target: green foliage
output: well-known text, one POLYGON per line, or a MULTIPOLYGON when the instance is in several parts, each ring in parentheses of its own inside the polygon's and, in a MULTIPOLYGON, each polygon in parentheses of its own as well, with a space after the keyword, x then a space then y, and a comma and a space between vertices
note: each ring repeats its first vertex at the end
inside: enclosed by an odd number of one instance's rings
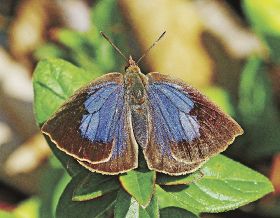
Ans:
POLYGON ((73 192, 75 188, 79 183, 81 178, 87 175, 82 173, 74 177, 71 181, 67 186, 61 196, 59 202, 57 206, 56 215, 57 218, 66 218, 89 217, 97 217, 99 218, 104 217, 108 217, 108 214, 115 204, 117 193, 118 192, 114 192, 100 197, 95 199, 82 202, 78 201, 73 201, 72 198, 73 192))
POLYGON ((177 177, 171 176, 167 176, 164 174, 159 173, 157 174, 156 183, 160 185, 188 185, 197 181, 201 179, 203 176, 202 172, 199 170, 193 173, 188 176, 183 175, 181 176, 175 176, 177 177))
POLYGON ((211 86, 204 90, 203 91, 203 92, 207 97, 218 105, 224 112, 229 114, 234 117, 235 113, 233 106, 232 106, 229 94, 223 89, 219 87, 215 87, 211 86))
POLYGON ((234 209, 258 199, 269 192, 273 191, 273 187, 267 178, 260 174, 222 155, 218 155, 207 162, 201 170, 204 175, 202 178, 193 183, 188 186, 161 186, 157 185, 156 192, 158 196, 160 208, 171 207, 179 207, 190 211, 197 214, 204 212, 208 212, 213 213, 226 211, 234 209))
POLYGON ((271 90, 272 88, 269 80, 267 74, 268 69, 263 61, 257 57, 251 57, 248 61, 241 75, 239 95, 239 113, 247 135, 247 140, 246 147, 243 151, 247 156, 247 158, 252 159, 270 155, 280 150, 279 142, 280 144, 280 123, 279 114, 276 107, 271 90))
POLYGON ((139 202, 140 205, 144 206, 144 207, 148 205, 152 197, 154 190, 156 175, 154 171, 151 171, 147 169, 142 170, 142 169, 138 170, 133 170, 119 176, 119 179, 124 189, 139 202))
POLYGON ((114 216, 116 218, 131 218, 135 217, 144 218, 155 218, 159 217, 159 211, 157 197, 153 196, 148 206, 144 208, 131 196, 123 190, 119 190, 117 198, 117 202, 115 207, 114 216))
POLYGON ((16 218, 15 215, 10 212, 0 210, 0 218, 16 218))
MULTIPOLYGON (((258 199, 273 190, 272 186, 268 179, 256 172, 232 160, 221 155, 216 156, 206 163, 201 170, 204 175, 202 179, 198 172, 189 176, 173 177, 161 174, 156 178, 155 172, 143 168, 140 162, 141 168, 119 176, 123 190, 118 183, 117 176, 106 176, 93 173, 89 173, 72 158, 57 149, 54 144, 48 141, 49 145, 53 149, 54 153, 73 178, 62 194, 57 207, 57 217, 80 217, 97 216, 102 217, 106 214, 111 213, 115 204, 115 214, 126 214, 128 218, 134 211, 143 217, 158 217, 157 205, 158 200, 160 208, 167 212, 164 208, 177 207, 190 211, 196 214, 203 212, 220 212, 236 208, 258 199), (130 202, 126 205, 122 202, 130 202), (118 199, 123 199, 120 203, 118 199), (155 180, 157 184, 155 189, 155 180)), ((34 75, 35 111, 36 119, 40 125, 53 113, 60 104, 80 86, 91 80, 94 76, 64 61, 55 59, 49 59, 39 63, 34 75)))
POLYGON ((39 212, 40 200, 37 198, 32 198, 30 199, 29 199, 20 204, 13 212, 16 218, 27 218, 25 217, 31 218, 35 218, 39 217, 39 212))
POLYGON ((60 49, 58 49, 57 45, 53 43, 46 43, 37 48, 33 55, 37 60, 40 60, 48 58, 61 58, 65 56, 66 56, 66 52, 64 50, 60 49))
POLYGON ((279 43, 280 35, 280 1, 278 0, 257 1, 253 0, 243 0, 243 6, 245 13, 253 28, 257 33, 264 41, 267 45, 269 49, 272 61, 274 61, 279 64, 280 62, 280 41, 279 43))
POLYGON ((127 44, 127 38, 122 34, 121 34, 125 27, 124 27, 121 15, 116 0, 103 0, 102 1, 98 1, 91 11, 91 26, 87 32, 77 32, 73 30, 64 28, 58 29, 52 32, 52 37, 54 42, 46 44, 38 48, 34 55, 39 60, 49 58, 63 58, 88 71, 94 73, 94 75, 99 76, 107 72, 111 72, 117 69, 123 69, 125 64, 124 60, 119 56, 108 42, 100 35, 100 31, 105 32, 122 50, 126 50, 127 44))
POLYGON ((163 218, 169 218, 173 217, 180 218, 196 218, 198 217, 194 214, 185 210, 179 208, 173 207, 169 207, 162 209, 160 212, 160 217, 163 218))
POLYGON ((79 184, 74 190, 72 200, 77 201, 81 201, 90 200, 101 196, 116 190, 120 188, 120 185, 115 176, 107 176, 95 173, 90 172, 83 178, 79 184))
POLYGON ((66 186, 69 182, 71 178, 62 167, 62 165, 56 160, 55 156, 51 156, 49 163, 50 167, 46 168, 42 174, 43 175, 40 179, 40 187, 39 192, 40 190, 39 196, 41 200, 40 211, 39 209, 40 218, 54 218, 57 204, 62 193, 66 186), (55 166, 53 165, 55 162, 55 166))
POLYGON ((12 211, 10 212, 0 210, 0 218, 35 218, 39 217, 39 208, 41 203, 39 199, 37 198, 32 198, 25 201, 18 205, 19 206, 12 211))
POLYGON ((244 9, 250 21, 254 28, 261 32, 271 33, 278 34, 280 33, 280 1, 278 0, 257 1, 253 0, 244 0, 243 3, 244 9))
POLYGON ((113 55, 113 49, 107 41, 102 38, 97 30, 98 29, 93 29, 88 32, 84 33, 80 33, 67 29, 59 29, 56 34, 58 42, 62 44, 70 50, 68 55, 70 60, 76 64, 96 74, 100 75, 104 72, 111 71, 116 64, 115 59, 113 55))
POLYGON ((36 68, 33 75, 34 99, 35 102, 34 107, 36 121, 40 125, 57 110, 60 105, 76 90, 82 86, 95 78, 93 75, 67 62, 60 59, 47 59, 49 60, 44 60, 39 63, 36 68), (41 101, 36 99, 42 99, 41 101))

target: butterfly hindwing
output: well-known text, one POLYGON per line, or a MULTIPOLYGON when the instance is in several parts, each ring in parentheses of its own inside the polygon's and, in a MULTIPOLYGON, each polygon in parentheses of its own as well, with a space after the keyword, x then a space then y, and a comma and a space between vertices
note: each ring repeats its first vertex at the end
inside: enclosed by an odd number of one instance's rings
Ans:
MULTIPOLYGON (((123 79, 123 75, 119 73, 110 73, 96 80, 87 86, 79 90, 64 104, 60 108, 42 127, 42 131, 50 137, 52 141, 56 144, 58 148, 70 155, 81 161, 85 161, 91 163, 98 163, 108 161, 111 157, 113 155, 118 135, 116 132, 122 127, 118 124, 119 120, 122 115, 125 102, 123 79)), ((127 124, 123 123, 124 127, 127 124)))
POLYGON ((138 164, 138 146, 135 139, 133 134, 131 116, 130 109, 128 105, 126 99, 124 105, 124 106, 122 111, 117 121, 116 133, 116 139, 111 158, 107 161, 102 163, 92 164, 84 161, 84 162, 78 161, 85 167, 94 172, 100 172, 106 174, 110 174, 112 175, 121 173, 137 168, 138 164))
POLYGON ((170 78, 158 73, 151 73, 147 75, 148 79, 148 84, 146 87, 149 100, 149 108, 151 120, 151 133, 149 146, 155 147, 157 146, 161 149, 156 151, 161 153, 150 154, 146 152, 147 161, 154 162, 157 156, 162 156, 162 154, 172 157, 178 161, 188 164, 200 163, 206 160, 210 157, 225 150, 229 144, 231 144, 236 136, 243 133, 241 127, 231 118, 225 114, 205 97, 196 90, 182 82, 170 78))
POLYGON ((168 134, 169 134, 167 128, 165 127, 161 117, 159 115, 157 109, 157 105, 151 104, 149 105, 150 117, 150 128, 149 135, 150 135, 148 144, 143 150, 144 155, 148 166, 151 170, 156 170, 156 171, 172 175, 180 175, 189 173, 193 172, 199 168, 204 162, 204 161, 193 163, 187 163, 181 162, 175 159, 172 154, 171 148, 174 144, 170 144, 170 140, 168 134))

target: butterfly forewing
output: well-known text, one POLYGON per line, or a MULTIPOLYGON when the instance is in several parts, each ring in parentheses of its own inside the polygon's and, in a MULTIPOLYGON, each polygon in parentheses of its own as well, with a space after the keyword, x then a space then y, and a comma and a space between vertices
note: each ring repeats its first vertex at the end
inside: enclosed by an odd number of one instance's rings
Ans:
POLYGON ((52 141, 56 144, 58 148, 64 151, 68 154, 82 161, 85 161, 91 163, 97 163, 104 162, 110 159, 113 154, 114 149, 117 139, 117 131, 119 130, 117 124, 124 108, 124 96, 123 75, 119 73, 110 73, 96 80, 92 83, 76 92, 42 127, 42 131, 50 137, 52 141))
MULTIPOLYGON (((151 73, 147 75, 148 78, 147 93, 149 100, 149 105, 150 115, 154 121, 150 122, 154 130, 150 133, 157 136, 150 135, 151 141, 151 146, 155 146, 153 143, 159 144, 159 152, 167 154, 177 160, 188 164, 202 162, 212 156, 225 150, 229 144, 231 144, 236 136, 243 133, 241 127, 231 118, 225 114, 205 97, 193 88, 181 82, 158 73, 151 73)), ((152 162, 151 157, 155 157, 159 154, 154 154, 148 159, 152 162)))

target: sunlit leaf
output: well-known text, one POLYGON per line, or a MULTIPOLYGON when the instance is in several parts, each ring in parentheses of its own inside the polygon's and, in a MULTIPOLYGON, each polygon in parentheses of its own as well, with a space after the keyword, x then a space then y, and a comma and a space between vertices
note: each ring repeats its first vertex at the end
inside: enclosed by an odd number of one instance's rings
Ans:
POLYGON ((245 13, 251 24, 253 28, 264 41, 268 46, 272 60, 280 64, 280 41, 279 43, 280 35, 280 1, 278 0, 257 1, 253 0, 243 0, 243 6, 245 13))
POLYGON ((38 124, 42 124, 44 122, 57 110, 59 106, 79 88, 94 79, 94 74, 89 73, 63 60, 57 59, 48 59, 40 61, 35 70, 33 76, 34 98, 34 103, 35 117, 38 124))
POLYGON ((18 218, 11 212, 9 212, 0 210, 0 218, 18 218))
POLYGON ((234 109, 230 100, 230 97, 227 92, 223 89, 219 87, 210 87, 208 88, 203 90, 203 93, 211 100, 215 103, 225 112, 233 116, 235 115, 234 109))
POLYGON ((136 217, 141 218, 158 218, 159 216, 159 210, 158 206, 157 197, 155 196, 154 195, 149 204, 146 208, 144 208, 140 205, 138 203, 134 198, 127 193, 121 189, 118 194, 117 198, 117 202, 115 207, 114 216, 116 218, 132 218, 136 217))
POLYGON ((32 218, 38 218, 39 216, 39 209, 41 202, 39 198, 31 198, 21 203, 13 212, 16 218, 27 218, 25 217, 32 218))
POLYGON ((215 213, 234 209, 260 198, 268 193, 273 191, 272 185, 268 179, 262 175, 246 167, 241 164, 221 155, 218 155, 208 161, 202 169, 204 175, 203 178, 194 183, 193 183, 188 186, 184 185, 178 186, 161 186, 156 185, 156 187, 160 208, 173 207, 179 207, 195 213, 210 212, 215 213))
POLYGON ((152 197, 154 191, 156 175, 154 171, 151 171, 147 169, 139 170, 133 170, 119 176, 119 179, 124 189, 132 196, 143 206, 147 206, 149 203, 152 197))
POLYGON ((254 28, 255 28, 259 31, 264 32, 278 34, 280 34, 280 1, 278 0, 269 0, 263 1, 257 0, 243 0, 243 4, 246 14, 250 20, 254 28))

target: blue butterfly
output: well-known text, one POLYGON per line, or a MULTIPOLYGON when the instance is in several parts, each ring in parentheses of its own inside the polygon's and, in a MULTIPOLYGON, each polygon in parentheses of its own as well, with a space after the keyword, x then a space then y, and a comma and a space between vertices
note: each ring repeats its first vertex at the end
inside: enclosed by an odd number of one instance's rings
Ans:
MULTIPOLYGON (((92 171, 107 174, 117 174, 129 171, 138 167, 138 154, 140 146, 143 153, 149 169, 172 175, 180 175, 193 172, 203 165, 209 158, 225 150, 234 140, 236 136, 240 135, 244 132, 237 122, 223 112, 197 90, 181 81, 173 79, 168 76, 155 72, 144 75, 134 60, 130 57, 124 74, 118 73, 109 73, 95 80, 88 85, 80 89, 68 100, 60 108, 42 127, 42 132, 50 137, 59 149, 72 156, 82 165, 92 171)), ((109 41, 114 47, 116 46, 109 41)))

